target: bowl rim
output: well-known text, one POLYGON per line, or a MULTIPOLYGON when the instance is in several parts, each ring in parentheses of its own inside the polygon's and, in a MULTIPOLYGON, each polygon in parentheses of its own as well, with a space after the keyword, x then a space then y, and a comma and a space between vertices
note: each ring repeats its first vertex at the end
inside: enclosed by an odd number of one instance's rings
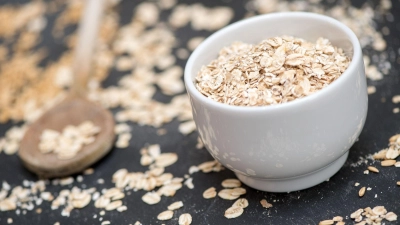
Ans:
POLYGON ((184 72, 184 81, 189 97, 194 97, 208 105, 223 110, 246 112, 254 112, 278 110, 293 107, 304 106, 304 104, 311 103, 317 99, 325 95, 329 95, 335 89, 340 88, 343 82, 356 71, 360 61, 363 62, 362 57, 361 46, 357 37, 351 29, 341 22, 331 17, 315 13, 305 12, 276 12, 252 17, 231 24, 217 31, 204 40, 193 52, 190 56, 186 64, 184 72), (261 106, 238 106, 225 104, 208 98, 201 93, 195 86, 191 71, 194 64, 200 55, 203 48, 222 36, 228 31, 233 30, 251 23, 279 17, 300 17, 309 18, 317 20, 321 20, 334 25, 345 32, 350 40, 353 48, 353 56, 349 65, 339 78, 327 86, 312 94, 304 97, 280 104, 261 106))

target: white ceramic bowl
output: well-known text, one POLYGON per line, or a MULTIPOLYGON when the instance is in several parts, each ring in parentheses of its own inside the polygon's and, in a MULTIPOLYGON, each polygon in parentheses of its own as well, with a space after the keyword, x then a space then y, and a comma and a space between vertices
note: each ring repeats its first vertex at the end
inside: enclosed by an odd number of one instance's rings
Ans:
POLYGON ((286 12, 258 16, 235 23, 224 28, 207 38, 193 53, 188 60, 185 70, 184 80, 191 102, 194 119, 200 136, 211 155, 226 167, 234 171, 240 180, 247 185, 256 189, 273 192, 288 192, 307 188, 318 184, 328 179, 338 171, 347 159, 349 149, 357 139, 363 127, 367 113, 368 98, 366 88, 366 81, 360 45, 356 36, 348 27, 336 20, 322 15, 300 12, 286 12), (210 63, 217 55, 221 48, 228 46, 235 41, 240 41, 248 43, 257 43, 267 38, 288 35, 302 38, 309 41, 314 41, 320 37, 328 38, 334 45, 342 48, 352 59, 348 69, 335 81, 325 88, 309 96, 286 103, 277 105, 258 107, 246 107, 226 105, 209 99, 204 96, 195 88, 194 79, 201 67, 210 63))

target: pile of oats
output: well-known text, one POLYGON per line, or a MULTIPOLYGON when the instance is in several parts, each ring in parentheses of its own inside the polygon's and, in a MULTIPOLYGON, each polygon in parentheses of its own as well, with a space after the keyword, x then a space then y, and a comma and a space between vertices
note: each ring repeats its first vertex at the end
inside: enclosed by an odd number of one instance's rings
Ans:
POLYGON ((58 159, 66 160, 75 157, 78 152, 86 145, 88 145, 94 142, 97 134, 102 130, 90 121, 85 121, 77 126, 69 125, 64 128, 61 133, 55 130, 45 129, 40 136, 39 149, 44 154, 52 153, 56 154, 58 159))
MULTIPOLYGON (((381 160, 381 166, 384 167, 389 167, 391 166, 400 167, 400 163, 396 159, 399 157, 400 153, 400 134, 396 134, 389 138, 389 147, 381 150, 373 155, 373 159, 376 160, 381 160)), ((368 170, 379 174, 379 170, 374 167, 370 166, 369 165, 368 170)))
MULTIPOLYGON (((371 207, 361 208, 352 213, 351 212, 350 218, 354 220, 354 224, 357 225, 378 225, 385 224, 384 220, 389 221, 395 221, 397 220, 397 216, 395 213, 391 212, 387 212, 386 208, 383 206, 377 206, 371 209, 371 207)), ((333 218, 334 219, 319 221, 319 225, 343 225, 346 223, 344 222, 343 221, 343 217, 339 216, 337 216, 333 218)))
POLYGON ((258 44, 254 45, 237 42, 228 47, 223 48, 219 53, 218 58, 206 66, 203 66, 196 77, 196 88, 204 95, 208 98, 226 104, 240 106, 261 106, 279 104, 287 102, 307 96, 325 87, 335 80, 345 71, 351 61, 344 53, 342 49, 334 46, 326 39, 320 38, 314 43, 308 42, 302 39, 289 36, 281 36, 267 39, 258 44))
POLYGON ((400 162, 396 162, 396 160, 400 153, 400 134, 397 134, 389 138, 389 147, 381 150, 373 155, 374 160, 381 160, 381 166, 393 166, 400 167, 400 162))
POLYGON ((384 206, 377 206, 371 209, 370 207, 369 207, 362 209, 361 208, 351 214, 350 216, 356 223, 357 221, 356 225, 366 225, 375 224, 380 225, 383 220, 391 221, 395 221, 397 220, 397 216, 395 213, 391 212, 387 212, 387 211, 384 206))

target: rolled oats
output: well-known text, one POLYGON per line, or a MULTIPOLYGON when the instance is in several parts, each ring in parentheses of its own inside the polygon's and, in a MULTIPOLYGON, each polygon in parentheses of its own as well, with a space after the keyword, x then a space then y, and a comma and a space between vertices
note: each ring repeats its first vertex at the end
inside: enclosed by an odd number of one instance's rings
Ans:
POLYGON ((239 187, 241 186, 241 182, 237 179, 224 179, 226 180, 222 181, 221 185, 225 188, 234 188, 239 187))
POLYGON ((207 199, 214 198, 217 194, 216 189, 213 187, 211 187, 209 188, 203 192, 203 198, 207 199))
POLYGON ((234 189, 222 189, 222 190, 218 192, 218 196, 223 199, 228 200, 234 200, 240 197, 240 194, 239 193, 234 191, 234 189))
POLYGON ((176 153, 162 153, 157 157, 155 161, 155 165, 159 167, 166 167, 171 165, 175 163, 178 159, 178 157, 176 153))
POLYGON ((385 216, 384 218, 389 221, 396 221, 397 219, 397 215, 396 214, 392 212, 388 212, 385 216))
POLYGON ((379 173, 379 171, 376 167, 370 166, 368 166, 368 170, 375 173, 379 173))
POLYGON ((192 51, 194 51, 200 43, 204 41, 205 38, 203 37, 194 37, 190 39, 187 44, 187 48, 192 51))
POLYGON ((261 203, 262 207, 267 208, 267 209, 272 207, 272 204, 268 203, 266 199, 262 199, 260 202, 260 205, 261 203))
POLYGON ((237 206, 242 208, 246 208, 249 204, 247 199, 243 198, 241 198, 235 201, 235 203, 231 206, 237 206))
POLYGON ((51 153, 55 153, 59 159, 68 159, 72 158, 86 145, 93 143, 96 135, 100 132, 100 128, 96 126, 90 121, 85 121, 77 126, 69 125, 65 127, 61 133, 55 130, 45 129, 40 136, 39 149, 43 154, 51 153))
POLYGON ((392 97, 392 102, 395 104, 400 103, 400 95, 396 95, 392 97))
POLYGON ((214 60, 208 65, 201 68, 196 77, 196 88, 204 95, 208 98, 226 104, 240 106, 260 106, 284 103, 299 98, 307 96, 325 87, 338 78, 346 69, 350 60, 344 53, 342 49, 332 46, 327 39, 319 38, 315 44, 307 42, 302 39, 286 36, 267 39, 256 45, 252 45, 239 42, 235 42, 231 46, 223 48, 219 53, 218 59, 214 60), (316 58, 320 59, 318 63, 312 63, 316 58), (331 65, 328 67, 324 65, 331 65))
POLYGON ((171 204, 168 206, 168 210, 175 210, 180 208, 183 207, 183 203, 182 201, 179 201, 175 202, 171 204))
POLYGON ((192 217, 189 213, 185 213, 181 215, 180 215, 178 220, 178 224, 181 225, 190 225, 192 222, 192 217))
POLYGON ((233 207, 228 208, 225 212, 224 216, 229 219, 238 217, 243 214, 244 211, 242 207, 235 206, 231 206, 233 207))
POLYGON ((83 191, 84 195, 82 198, 78 199, 73 199, 72 202, 72 206, 75 208, 82 208, 86 207, 90 202, 91 201, 91 197, 90 194, 84 193, 83 191))
POLYGON ((319 225, 330 225, 334 224, 334 221, 332 220, 323 220, 325 221, 321 221, 320 220, 319 225))
POLYGON ((376 87, 374 86, 368 86, 367 89, 367 93, 370 94, 374 94, 376 91, 376 87))
POLYGON ((146 193, 146 194, 142 196, 142 200, 146 203, 150 205, 157 204, 159 201, 160 203, 161 198, 157 193, 153 192, 150 192, 146 193))
POLYGON ((190 189, 194 189, 193 178, 187 178, 189 179, 185 180, 184 185, 185 185, 190 189))
POLYGON ((397 160, 383 160, 385 161, 381 161, 381 166, 388 167, 386 166, 391 166, 395 165, 396 161, 397 160))
POLYGON ((114 210, 121 206, 122 206, 122 201, 120 200, 116 200, 118 201, 114 201, 108 204, 105 208, 105 210, 109 211, 114 210))
POLYGON ((196 130, 196 126, 194 121, 186 121, 188 122, 184 122, 180 124, 178 128, 179 132, 183 134, 183 135, 187 135, 191 133, 196 130))
POLYGON ((363 197, 364 196, 366 191, 366 187, 362 187, 359 191, 358 193, 359 197, 363 197))
POLYGON ((95 202, 95 204, 94 204, 96 208, 104 208, 108 205, 109 205, 111 201, 110 198, 106 198, 105 196, 100 196, 95 202))
POLYGON ((162 220, 162 221, 166 220, 170 220, 173 216, 174 212, 170 210, 166 210, 168 211, 161 212, 157 217, 158 220, 162 220))
POLYGON ((118 207, 116 210, 119 212, 123 212, 127 210, 127 206, 121 205, 123 206, 118 207))

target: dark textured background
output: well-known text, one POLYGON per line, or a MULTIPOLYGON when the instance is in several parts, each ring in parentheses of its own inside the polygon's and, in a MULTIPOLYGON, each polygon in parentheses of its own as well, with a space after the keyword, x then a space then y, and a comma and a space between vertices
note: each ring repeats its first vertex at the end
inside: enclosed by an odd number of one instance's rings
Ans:
MULTIPOLYGON (((351 164, 357 162, 359 158, 375 152, 387 146, 389 137, 400 132, 400 114, 393 114, 392 109, 397 106, 391 102, 391 97, 400 93, 399 63, 400 45, 400 0, 393 0, 392 12, 395 21, 390 23, 384 19, 378 23, 378 28, 387 25, 392 33, 384 37, 388 44, 388 50, 396 53, 390 73, 382 80, 368 83, 376 86, 377 92, 369 97, 369 108, 367 120, 359 139, 350 150, 350 155, 344 167, 328 181, 307 190, 279 194, 262 192, 246 187, 247 193, 244 197, 248 199, 250 204, 241 217, 229 220, 223 216, 224 212, 233 202, 216 198, 207 200, 202 198, 202 192, 211 186, 221 189, 220 182, 226 178, 233 178, 234 174, 228 170, 210 174, 196 173, 192 175, 195 187, 192 191, 184 187, 173 197, 163 197, 160 203, 152 206, 148 205, 140 200, 145 191, 129 192, 123 202, 129 209, 122 213, 115 211, 106 213, 102 220, 109 220, 114 224, 132 224, 138 220, 145 224, 177 224, 178 215, 186 212, 192 214, 194 224, 317 224, 320 220, 329 219, 338 215, 346 217, 346 224, 353 224, 348 215, 359 208, 382 205, 400 216, 400 187, 396 186, 396 181, 400 181, 400 168, 381 168, 378 162, 368 162, 382 171, 378 174, 363 175, 366 164, 352 168, 351 164), (172 220, 164 222, 156 220, 156 216, 171 203, 180 200, 184 201, 184 207, 176 211, 172 220), (358 190, 362 185, 373 189, 367 192, 363 198, 358 198, 358 190), (263 197, 273 204, 273 208, 265 209, 258 203, 263 197), (357 182, 361 183, 359 187, 353 186, 357 182), (382 98, 386 98, 386 102, 382 102, 382 98)), ((147 143, 160 143, 163 152, 178 152, 179 162, 167 168, 165 172, 171 172, 176 176, 183 176, 191 165, 196 165, 212 158, 206 150, 195 150, 197 134, 193 133, 187 136, 182 135, 177 131, 178 121, 162 126, 168 130, 168 135, 158 136, 155 128, 130 123, 133 129, 132 133, 133 137, 127 149, 115 149, 105 158, 93 166, 95 173, 85 177, 82 183, 75 182, 73 185, 84 188, 96 186, 99 190, 112 187, 111 176, 117 169, 126 168, 130 171, 144 171, 145 167, 139 165, 139 149, 147 143), (106 184, 100 185, 95 181, 102 177, 106 184)), ((6 224, 7 218, 13 218, 14 224, 53 224, 58 221, 62 224, 100 224, 98 217, 94 220, 93 216, 101 211, 95 208, 92 203, 84 209, 73 210, 70 217, 61 217, 61 209, 52 211, 49 203, 45 202, 40 207, 43 211, 40 215, 32 211, 24 215, 16 215, 15 211, 7 212, 0 212, 0 224, 6 224)), ((21 185, 23 180, 36 180, 35 176, 23 168, 17 155, 9 156, 0 153, 0 181, 5 180, 13 186, 21 185)), ((235 9, 235 17, 232 22, 242 19, 246 11, 243 7, 246 1, 218 1, 214 0, 201 2, 207 6, 225 5, 235 9)), ((64 44, 53 40, 50 34, 50 20, 41 44, 49 47, 50 58, 56 58, 65 49, 64 44)), ((118 8, 122 23, 129 23, 134 6, 139 2, 126 0, 122 2, 118 8)), ((210 32, 200 31, 192 31, 188 27, 175 32, 183 48, 191 37, 202 35, 207 37, 210 32)), ((105 87, 115 83, 122 74, 112 70, 109 78, 104 83, 105 87)), ((48 185, 46 189, 56 195, 63 187, 48 185)), ((0 124, 0 137, 13 124, 0 124)), ((168 102, 170 98, 159 93, 154 98, 168 102)), ((26 1, 8 1, 0 0, 0 4, 20 2, 26 1)), ((352 1, 358 7, 363 1, 352 1)), ((186 61, 178 60, 179 65, 184 66, 186 61)), ((180 1, 190 4, 196 1, 180 1)), ((396 221, 388 224, 400 224, 400 221, 396 221)), ((166 18, 167 12, 162 17, 166 18)))

